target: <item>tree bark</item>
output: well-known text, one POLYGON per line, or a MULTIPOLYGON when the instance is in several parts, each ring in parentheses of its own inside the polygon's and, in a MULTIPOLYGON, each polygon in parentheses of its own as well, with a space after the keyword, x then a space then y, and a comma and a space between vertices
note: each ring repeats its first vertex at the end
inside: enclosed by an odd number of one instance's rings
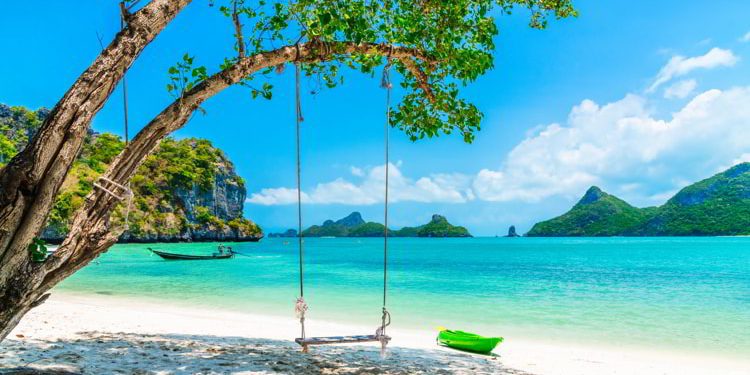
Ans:
MULTIPOLYGON (((186 124, 195 110, 206 100, 230 86, 239 82, 245 77, 263 69, 294 61, 322 61, 331 59, 337 55, 360 53, 388 55, 395 59, 410 60, 404 66, 414 66, 412 58, 429 60, 417 50, 381 44, 344 42, 313 42, 289 46, 243 58, 234 65, 209 77, 167 107, 142 129, 110 165, 103 177, 125 186, 146 157, 156 149, 163 138, 186 124)), ((42 266, 32 265, 20 280, 25 283, 31 281, 31 287, 22 288, 28 293, 17 300, 24 301, 6 312, 0 310, 0 338, 4 337, 11 329, 29 309, 34 302, 55 285, 87 264, 113 245, 125 229, 110 227, 110 215, 119 202, 117 198, 100 189, 94 189, 87 197, 83 207, 77 211, 72 222, 70 233, 55 253, 42 266)))
POLYGON ((45 267, 30 262, 26 247, 42 230, 64 179, 79 152, 93 117, 101 108, 127 70, 140 53, 191 0, 154 0, 135 13, 127 15, 126 26, 79 77, 52 110, 29 145, 0 170, 0 340, 4 339, 20 318, 43 295, 37 292, 44 275, 39 272, 45 267))

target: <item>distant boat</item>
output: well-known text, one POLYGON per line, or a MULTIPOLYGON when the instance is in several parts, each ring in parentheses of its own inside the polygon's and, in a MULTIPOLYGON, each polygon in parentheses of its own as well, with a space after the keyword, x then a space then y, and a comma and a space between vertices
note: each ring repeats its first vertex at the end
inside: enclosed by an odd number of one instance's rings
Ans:
POLYGON ((226 259, 234 257, 234 253, 230 248, 227 253, 220 254, 204 255, 191 255, 183 254, 171 253, 155 250, 149 247, 148 250, 166 260, 203 260, 222 259, 226 259))
POLYGON ((337 238, 334 236, 322 236, 319 238, 328 239, 337 238))

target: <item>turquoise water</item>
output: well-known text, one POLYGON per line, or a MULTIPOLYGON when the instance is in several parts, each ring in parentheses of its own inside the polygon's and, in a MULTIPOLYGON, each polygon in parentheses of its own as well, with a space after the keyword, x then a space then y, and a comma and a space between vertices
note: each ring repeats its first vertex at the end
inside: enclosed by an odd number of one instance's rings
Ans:
MULTIPOLYGON (((391 239, 388 304, 396 327, 426 329, 441 325, 492 334, 557 341, 704 351, 742 356, 750 354, 750 238, 663 238, 553 239, 530 238, 412 239, 391 239)), ((118 245, 59 286, 60 290, 172 301, 171 303, 266 314, 293 316, 293 305, 298 292, 297 250, 295 239, 265 239, 259 243, 233 244, 235 250, 248 255, 226 260, 195 262, 166 261, 146 251, 147 244, 118 245)), ((333 320, 378 326, 382 296, 382 239, 336 239, 306 239, 305 295, 310 306, 309 319, 333 320)), ((159 249, 189 253, 208 253, 216 244, 158 244, 159 249)))

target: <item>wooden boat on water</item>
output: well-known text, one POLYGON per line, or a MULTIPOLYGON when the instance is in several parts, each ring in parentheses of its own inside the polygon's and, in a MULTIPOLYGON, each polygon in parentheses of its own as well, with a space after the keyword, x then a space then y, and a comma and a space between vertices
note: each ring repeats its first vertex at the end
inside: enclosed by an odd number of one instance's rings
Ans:
POLYGON ((226 253, 222 253, 209 255, 193 255, 172 253, 155 250, 149 247, 148 250, 166 260, 201 260, 224 259, 228 259, 234 257, 234 252, 229 248, 226 253))

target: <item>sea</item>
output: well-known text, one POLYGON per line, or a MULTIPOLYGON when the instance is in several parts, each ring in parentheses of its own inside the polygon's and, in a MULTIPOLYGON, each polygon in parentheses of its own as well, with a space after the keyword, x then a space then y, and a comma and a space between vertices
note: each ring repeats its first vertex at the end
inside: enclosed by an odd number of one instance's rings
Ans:
MULTIPOLYGON (((750 356, 750 238, 736 237, 667 238, 393 238, 388 240, 387 275, 384 279, 384 246, 382 238, 305 238, 304 243, 304 295, 310 308, 306 318, 377 327, 380 322, 385 279, 387 283, 385 302, 395 328, 425 330, 441 326, 495 336, 541 340, 563 345, 569 343, 663 349, 741 357, 750 356)), ((238 253, 233 259, 202 261, 166 261, 148 251, 148 247, 187 254, 211 254, 219 243, 161 244, 119 244, 55 288, 62 292, 108 295, 180 305, 294 318, 294 302, 300 294, 299 250, 296 238, 268 238, 256 243, 225 243, 238 253)))

